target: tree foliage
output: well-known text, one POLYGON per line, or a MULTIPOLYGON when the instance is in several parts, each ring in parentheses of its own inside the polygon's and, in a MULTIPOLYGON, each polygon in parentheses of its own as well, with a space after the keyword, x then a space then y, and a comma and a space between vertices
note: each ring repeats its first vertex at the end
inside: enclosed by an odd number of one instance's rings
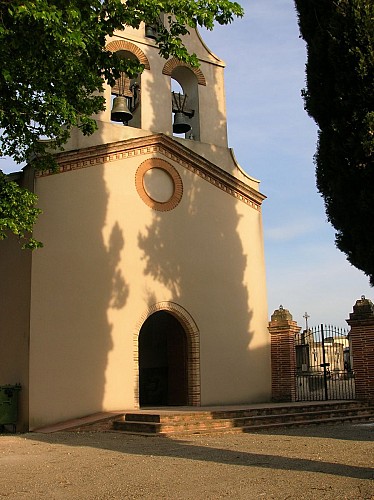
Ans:
POLYGON ((34 225, 40 212, 35 206, 37 199, 36 195, 25 189, 22 189, 15 181, 10 181, 5 174, 0 171, 0 240, 6 239, 8 232, 11 232, 17 236, 23 244, 23 248, 34 249, 43 245, 30 236, 34 225))
MULTIPOLYGON (((91 134, 97 129, 92 115, 104 109, 105 103, 100 93, 106 81, 111 85, 123 70, 131 77, 142 71, 142 66, 133 61, 120 59, 116 54, 105 50, 106 39, 117 30, 125 30, 127 26, 138 28, 142 22, 157 26, 158 37, 157 42, 160 54, 166 58, 173 56, 192 65, 197 65, 197 58, 184 47, 181 36, 188 33, 188 29, 200 26, 213 29, 215 23, 228 24, 237 16, 242 16, 243 11, 238 3, 227 0, 96 0, 90 2, 82 0, 34 0, 30 1, 10 0, 0 0, 0 130, 0 156, 8 155, 18 162, 28 161, 33 158, 37 168, 50 167, 51 158, 46 151, 46 144, 40 138, 48 138, 48 148, 61 148, 68 138, 72 127, 79 127, 84 134, 91 134), (162 24, 160 15, 163 11, 168 13, 168 23, 162 24)), ((14 196, 17 190, 4 184, 5 180, 1 176, 2 196, 0 203, 0 215, 9 214, 3 205, 5 189, 14 196)), ((25 208, 19 192, 19 217, 25 208)), ((10 222, 4 226, 12 231, 13 226, 10 222)), ((1 230, 2 238, 6 234, 1 230)))
POLYGON ((374 214, 374 168, 373 161, 374 139, 374 4, 371 0, 295 0, 301 36, 307 42, 306 88, 303 92, 306 110, 319 126, 318 144, 315 157, 317 186, 324 199, 327 217, 336 231, 336 246, 347 255, 349 262, 369 276, 370 282, 374 286, 374 246, 373 242, 374 214))

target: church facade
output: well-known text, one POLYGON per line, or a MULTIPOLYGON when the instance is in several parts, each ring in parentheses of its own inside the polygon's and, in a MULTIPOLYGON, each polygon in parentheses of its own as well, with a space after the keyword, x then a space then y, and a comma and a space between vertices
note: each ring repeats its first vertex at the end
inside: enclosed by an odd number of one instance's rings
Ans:
POLYGON ((103 411, 135 409, 140 407, 229 405, 271 401, 270 337, 267 328, 267 310, 261 205, 265 197, 259 192, 259 183, 240 167, 228 145, 224 88, 224 63, 207 48, 197 32, 193 31, 186 40, 187 48, 198 55, 200 68, 192 68, 175 59, 165 60, 160 57, 153 39, 147 36, 147 26, 137 30, 129 29, 108 39, 107 49, 138 60, 144 65, 144 72, 135 80, 123 79, 105 90, 107 109, 97 117, 99 130, 87 138, 75 129, 63 153, 57 153, 58 172, 47 171, 34 173, 30 165, 25 168, 18 181, 37 193, 42 211, 33 236, 45 245, 32 253, 20 250, 16 241, 10 238, 0 244, 1 264, 1 318, 0 385, 21 383, 19 428, 32 430, 50 424, 103 411), (118 97, 125 97, 127 121, 120 122, 123 110, 118 108, 118 97))

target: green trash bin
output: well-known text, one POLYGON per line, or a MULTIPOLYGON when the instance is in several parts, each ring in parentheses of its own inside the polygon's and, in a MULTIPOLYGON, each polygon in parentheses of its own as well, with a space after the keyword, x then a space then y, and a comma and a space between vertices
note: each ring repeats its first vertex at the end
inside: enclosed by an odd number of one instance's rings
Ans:
POLYGON ((13 430, 15 433, 18 414, 18 394, 21 388, 21 385, 6 385, 4 386, 0 386, 0 426, 9 425, 13 425, 13 430))

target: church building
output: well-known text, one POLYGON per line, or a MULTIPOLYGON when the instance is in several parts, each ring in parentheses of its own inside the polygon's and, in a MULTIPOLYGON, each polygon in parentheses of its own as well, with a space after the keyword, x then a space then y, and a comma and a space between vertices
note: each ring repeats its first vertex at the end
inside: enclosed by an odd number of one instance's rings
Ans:
POLYGON ((45 246, 32 252, 22 250, 14 237, 0 242, 0 385, 20 383, 19 406, 19 430, 30 430, 103 411, 126 410, 148 407, 235 405, 271 401, 270 339, 267 308, 261 206, 265 197, 259 190, 259 181, 247 174, 238 164, 228 144, 224 84, 224 63, 206 47, 195 29, 185 40, 188 51, 196 53, 201 66, 193 68, 173 58, 166 60, 158 55, 152 27, 142 25, 138 30, 129 28, 108 39, 107 49, 139 61, 146 69, 133 81, 122 74, 113 87, 105 87, 106 110, 97 116, 98 130, 89 137, 74 129, 64 151, 57 154, 58 171, 35 172, 29 164, 18 176, 19 183, 37 193, 42 211, 33 236, 45 246))

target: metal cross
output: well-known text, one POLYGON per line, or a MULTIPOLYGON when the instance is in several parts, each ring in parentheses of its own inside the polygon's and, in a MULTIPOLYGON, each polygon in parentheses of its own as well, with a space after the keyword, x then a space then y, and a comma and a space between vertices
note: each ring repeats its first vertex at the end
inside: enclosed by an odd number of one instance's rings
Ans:
POLYGON ((303 318, 305 318, 306 326, 306 332, 308 329, 308 318, 310 318, 310 317, 306 311, 305 314, 304 313, 303 318))

